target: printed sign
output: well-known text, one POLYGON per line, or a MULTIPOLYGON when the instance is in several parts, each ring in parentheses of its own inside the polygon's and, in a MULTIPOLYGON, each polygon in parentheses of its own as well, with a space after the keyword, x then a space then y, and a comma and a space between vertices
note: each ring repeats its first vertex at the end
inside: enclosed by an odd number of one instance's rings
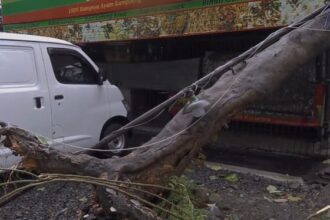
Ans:
POLYGON ((104 13, 125 10, 135 8, 140 8, 172 3, 185 2, 184 0, 160 0, 156 1, 152 0, 55 0, 3 0, 4 16, 4 20, 6 24, 22 23, 65 18, 83 16, 104 13))
MULTIPOLYGON (((194 0, 190 1, 181 1, 178 3, 166 4, 142 8, 136 8, 108 13, 89 16, 44 21, 19 24, 9 24, 5 22, 5 30, 8 31, 61 38, 73 42, 89 42, 112 41, 155 38, 164 37, 181 36, 212 33, 240 31, 284 26, 291 23, 297 19, 305 16, 325 4, 323 0, 303 1, 281 0, 255 0, 251 1, 225 0, 194 0)), ((7 1, 20 2, 23 0, 8 0, 7 1)), ((27 2, 32 1, 44 1, 42 0, 26 0, 27 2)), ((102 0, 95 0, 89 2, 99 2, 102 0)))

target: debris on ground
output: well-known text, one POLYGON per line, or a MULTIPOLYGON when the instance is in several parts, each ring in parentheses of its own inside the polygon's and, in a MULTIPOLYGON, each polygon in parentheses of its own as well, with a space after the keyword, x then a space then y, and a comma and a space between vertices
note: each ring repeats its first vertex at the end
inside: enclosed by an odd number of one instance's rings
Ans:
POLYGON ((210 199, 215 203, 226 220, 238 219, 239 220, 254 220, 258 219, 273 220, 303 220, 330 204, 330 185, 316 182, 309 184, 302 184, 299 182, 281 182, 258 176, 251 174, 234 173, 223 169, 216 171, 205 166, 199 166, 192 170, 185 175, 194 183, 211 191, 210 199), (238 180, 236 181, 228 181, 228 175, 232 179, 238 180), (210 176, 219 177, 210 179, 210 176), (237 177, 233 178, 234 174, 237 177))
MULTIPOLYGON (((243 174, 225 170, 215 166, 198 163, 192 166, 188 169, 183 177, 172 179, 171 183, 176 188, 180 187, 187 195, 191 192, 194 196, 180 207, 186 211, 192 213, 195 219, 203 219, 244 220, 254 220, 258 219, 275 220, 308 219, 317 219, 313 214, 323 209, 323 215, 325 209, 330 203, 330 185, 315 182, 310 184, 304 184, 292 182, 281 182, 258 176, 251 174, 243 174), (199 199, 194 201, 194 197, 199 199)), ((43 187, 33 189, 18 197, 1 207, 0 212, 0 219, 13 220, 29 220, 58 219, 64 220, 79 219, 119 219, 113 216, 111 218, 100 215, 96 217, 97 210, 93 198, 93 187, 84 184, 66 183, 54 183, 43 187)))

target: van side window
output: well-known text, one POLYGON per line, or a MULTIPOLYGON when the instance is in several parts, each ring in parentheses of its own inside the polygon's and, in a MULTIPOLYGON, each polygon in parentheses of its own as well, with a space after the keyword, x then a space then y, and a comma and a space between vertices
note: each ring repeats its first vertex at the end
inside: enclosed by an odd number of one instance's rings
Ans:
POLYGON ((34 85, 37 80, 37 73, 35 60, 34 53, 32 48, 24 47, 14 47, 0 46, 0 71, 1 75, 0 80, 0 86, 5 86, 28 85, 34 85))
POLYGON ((76 51, 65 49, 48 49, 53 69, 56 78, 60 83, 67 84, 97 84, 98 80, 98 76, 96 70, 80 55, 76 51))

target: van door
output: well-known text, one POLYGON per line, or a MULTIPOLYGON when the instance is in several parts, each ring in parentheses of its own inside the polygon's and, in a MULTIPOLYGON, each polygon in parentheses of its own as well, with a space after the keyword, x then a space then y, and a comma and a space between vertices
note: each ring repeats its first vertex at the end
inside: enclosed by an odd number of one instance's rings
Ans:
POLYGON ((38 134, 51 138, 51 117, 50 108, 48 87, 41 55, 39 44, 34 43, 7 41, 0 41, 0 98, 1 102, 0 115, 0 120, 28 129, 38 134))
MULTIPOLYGON (((85 147, 90 147, 99 141, 101 131, 104 124, 109 118, 109 114, 108 91, 106 86, 98 85, 98 74, 96 69, 89 61, 86 55, 83 54, 78 47, 56 48, 52 45, 44 45, 43 50, 44 56, 48 73, 48 78, 51 97, 53 128, 55 132, 54 138, 63 138, 64 142, 73 145, 85 147)), ((63 146, 65 151, 78 151, 73 147, 63 146)))
MULTIPOLYGON (((37 135, 44 136, 51 139, 51 118, 49 96, 44 67, 42 60, 40 47, 38 43, 25 42, 21 41, 8 41, 0 40, 0 100, 1 104, 0 111, 0 120, 20 127, 28 130, 37 135)), ((7 151, 0 147, 1 165, 5 161, 4 156, 4 152, 7 151)))

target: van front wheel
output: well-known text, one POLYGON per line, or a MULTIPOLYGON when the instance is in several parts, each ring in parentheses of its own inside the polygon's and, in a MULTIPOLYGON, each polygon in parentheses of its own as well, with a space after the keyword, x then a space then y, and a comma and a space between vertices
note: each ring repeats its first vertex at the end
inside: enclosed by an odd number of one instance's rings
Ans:
MULTIPOLYGON (((111 156, 114 155, 120 155, 124 153, 123 149, 126 147, 127 139, 127 135, 125 134, 119 136, 107 144, 106 150, 112 150, 110 151, 105 153, 105 155, 111 156)), ((119 123, 112 123, 105 129, 103 133, 102 138, 105 137, 115 131, 122 127, 123 125, 119 123)))

